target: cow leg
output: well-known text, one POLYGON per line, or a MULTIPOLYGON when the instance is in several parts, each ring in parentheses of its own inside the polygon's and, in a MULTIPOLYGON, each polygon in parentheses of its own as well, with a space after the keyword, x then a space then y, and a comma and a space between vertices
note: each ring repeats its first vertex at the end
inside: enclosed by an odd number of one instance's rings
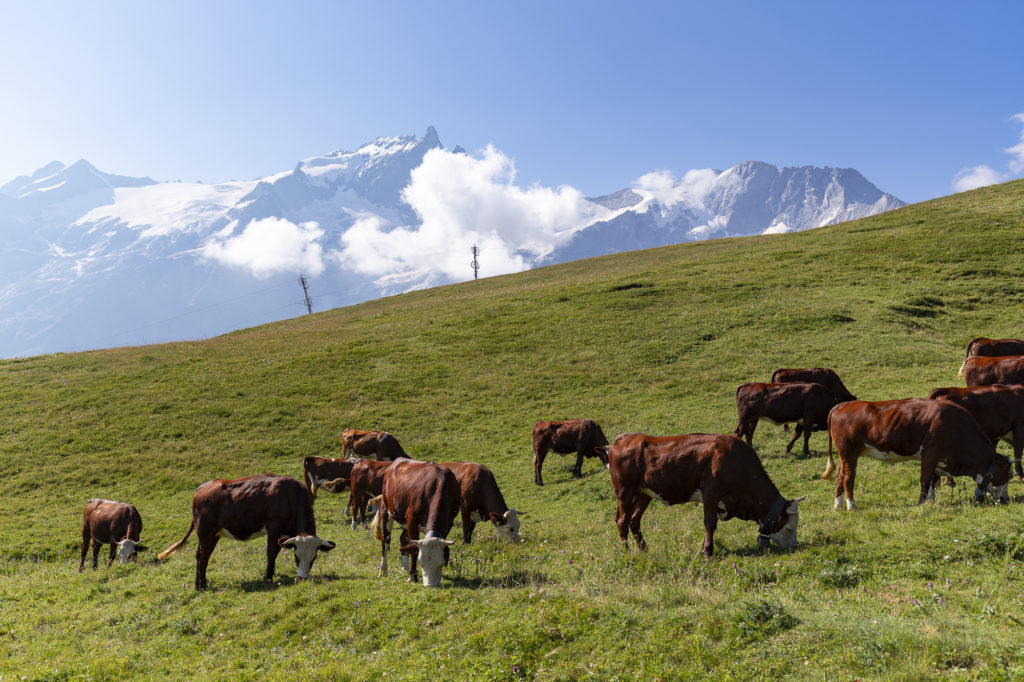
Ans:
POLYGON ((276 560, 281 548, 278 542, 281 535, 278 531, 272 531, 268 529, 267 538, 267 563, 264 578, 264 582, 272 582, 276 566, 276 560))
POLYGON ((472 535, 476 524, 472 519, 472 515, 468 508, 464 507, 461 512, 462 518, 463 528, 464 544, 471 544, 472 535))
MULTIPOLYGON (((804 432, 804 425, 797 423, 794 430, 794 435, 787 445, 785 452, 786 454, 790 454, 792 448, 796 441, 804 432)), ((808 454, 808 452, 805 438, 805 454, 808 454)), ((807 434, 809 435, 809 430, 807 430, 807 434)))
MULTIPOLYGON (((392 521, 388 513, 382 520, 382 531, 381 538, 382 556, 379 571, 379 577, 386 577, 388 570, 387 558, 389 550, 391 538, 392 521)), ((379 513, 384 513, 381 509, 379 513)))
POLYGON ((207 580, 206 576, 208 563, 211 555, 219 540, 220 536, 205 529, 197 529, 196 533, 197 539, 196 564, 195 589, 202 590, 207 588, 207 580))
POLYGON ((577 479, 582 477, 582 467, 584 459, 584 451, 582 443, 581 445, 578 445, 577 456, 575 466, 573 470, 572 477, 577 479))
POLYGON ((347 505, 350 511, 351 521, 351 529, 354 531, 358 529, 358 503, 355 490, 351 489, 347 505))
POLYGON ((112 542, 109 549, 108 566, 109 567, 112 565, 116 557, 117 545, 116 543, 112 542))
POLYGON ((933 458, 922 457, 921 464, 919 505, 930 499, 934 500, 935 489, 941 479, 936 473, 937 463, 933 458))
POLYGON ((804 449, 803 451, 805 456, 810 454, 809 445, 809 441, 812 431, 811 424, 813 424, 813 415, 806 415, 803 425, 799 424, 798 425, 797 429, 803 428, 804 442, 804 449))
POLYGON ((616 518, 616 523, 624 549, 628 549, 628 545, 629 523, 633 514, 636 498, 640 492, 636 489, 628 488, 624 488, 616 493, 618 508, 616 518))
POLYGON ((640 551, 646 551, 647 546, 640 529, 641 519, 644 513, 651 502, 651 498, 646 495, 638 495, 636 499, 636 503, 629 520, 629 528, 640 551))
POLYGON ((82 540, 81 557, 79 570, 80 572, 84 571, 85 562, 91 537, 91 531, 87 525, 83 525, 82 534, 82 540))
POLYGON ((705 495, 703 499, 704 511, 705 538, 702 550, 705 558, 710 558, 714 550, 713 537, 717 528, 718 518, 718 499, 713 495, 705 495))
POLYGON ((93 537, 92 544, 92 568, 94 569, 98 568, 98 558, 101 548, 102 543, 94 538, 93 537))
POLYGON ((742 433, 736 433, 737 437, 743 437, 746 441, 748 445, 752 447, 752 438, 759 421, 756 417, 752 419, 741 419, 740 424, 736 429, 742 433))
MULTIPOLYGON (((417 521, 413 520, 412 522, 407 524, 407 528, 403 530, 400 543, 403 547, 410 544, 410 540, 418 540, 419 526, 417 521)), ((416 565, 418 552, 414 552, 408 555, 403 554, 403 564, 408 557, 408 581, 416 583, 416 565)))
POLYGON ((535 484, 539 486, 543 486, 542 473, 542 466, 548 450, 546 447, 541 446, 541 447, 535 449, 535 454, 533 462, 535 473, 535 484))
POLYGON ((845 494, 847 511, 853 511, 855 508, 853 493, 855 481, 857 459, 852 459, 847 462, 840 454, 840 471, 837 477, 837 481, 842 477, 843 489, 843 493, 845 494))
POLYGON ((1015 475, 1020 479, 1024 479, 1024 469, 1020 460, 1024 451, 1024 424, 1015 423, 1013 427, 1013 443, 1012 441, 1015 475))

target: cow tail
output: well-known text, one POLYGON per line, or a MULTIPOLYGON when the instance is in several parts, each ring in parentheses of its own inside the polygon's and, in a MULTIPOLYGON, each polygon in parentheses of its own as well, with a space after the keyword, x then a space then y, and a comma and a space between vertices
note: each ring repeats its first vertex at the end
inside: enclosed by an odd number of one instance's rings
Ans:
POLYGON ((967 356, 963 362, 958 372, 958 377, 963 377, 965 372, 966 363, 968 359, 969 355, 967 356))
POLYGON ((184 537, 179 541, 170 546, 158 555, 158 559, 162 560, 181 551, 195 526, 195 519, 194 516, 190 527, 184 537))
POLYGON ((831 432, 831 412, 830 410, 827 420, 828 442, 828 454, 826 468, 822 475, 822 480, 829 480, 836 468, 833 456, 833 440, 831 432))
POLYGON ((309 458, 306 458, 303 463, 303 470, 304 482, 308 493, 311 500, 315 501, 316 497, 316 488, 313 482, 312 477, 308 469, 309 458))
POLYGON ((384 522, 382 516, 383 507, 382 500, 383 496, 379 495, 369 500, 368 504, 377 504, 377 510, 371 523, 371 529, 375 538, 379 540, 383 540, 384 530, 384 522))

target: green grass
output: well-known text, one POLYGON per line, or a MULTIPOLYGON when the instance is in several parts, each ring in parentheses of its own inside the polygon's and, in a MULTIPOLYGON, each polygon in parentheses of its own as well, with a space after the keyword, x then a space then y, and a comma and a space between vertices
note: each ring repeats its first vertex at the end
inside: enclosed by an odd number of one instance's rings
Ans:
POLYGON ((700 557, 703 529, 698 506, 651 507, 643 522, 649 553, 620 550, 610 480, 595 459, 585 462, 583 480, 570 480, 572 458, 549 455, 543 489, 532 483, 530 429, 536 419, 593 417, 610 437, 627 430, 651 433, 732 432, 736 424, 734 388, 782 366, 830 366, 864 400, 926 395, 934 386, 955 385, 965 343, 973 336, 1020 337, 1024 305, 1024 180, 909 207, 862 221, 803 233, 697 243, 607 257, 388 298, 197 342, 0 361, 0 470, 6 490, 0 510, 0 677, 44 680, 141 678, 481 679, 1020 678, 1024 673, 1024 580, 1023 484, 1013 482, 1011 506, 973 506, 968 482, 918 507, 916 467, 865 462, 858 471, 856 513, 833 513, 834 482, 821 482, 826 436, 812 436, 813 457, 782 455, 787 436, 777 426, 760 425, 754 443, 774 481, 787 496, 806 495, 795 552, 755 553, 756 524, 733 520, 719 525, 714 559, 700 557), (263 585, 264 542, 221 542, 212 558, 207 593, 192 591, 194 538, 180 555, 158 564, 152 557, 188 529, 191 493, 205 480, 270 471, 298 476, 306 455, 337 456, 341 430, 347 426, 391 430, 410 453, 425 459, 481 461, 493 469, 510 505, 525 511, 522 545, 499 546, 489 525, 478 528, 473 546, 457 545, 440 591, 375 576, 380 546, 366 533, 341 526, 342 496, 321 495, 316 506, 320 535, 339 545, 315 564, 313 581, 295 584, 290 554, 280 556, 278 584, 263 585), (131 501, 141 510, 151 554, 137 565, 77 573, 81 511, 91 496, 131 501))

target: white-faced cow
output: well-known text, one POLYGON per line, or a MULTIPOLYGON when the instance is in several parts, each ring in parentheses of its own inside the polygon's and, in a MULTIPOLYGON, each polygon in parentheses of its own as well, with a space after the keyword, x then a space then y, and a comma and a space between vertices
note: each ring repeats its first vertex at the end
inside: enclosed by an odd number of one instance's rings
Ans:
POLYGON ((791 548, 797 545, 798 505, 801 498, 791 500, 784 497, 770 479, 754 450, 740 439, 730 435, 693 434, 665 437, 657 437, 636 433, 619 435, 609 449, 609 465, 617 506, 616 521, 622 543, 627 546, 628 534, 632 533, 639 549, 647 549, 640 528, 641 519, 652 499, 671 505, 691 502, 703 505, 705 531, 703 554, 709 558, 713 552, 713 537, 719 520, 737 518, 758 522, 757 548, 766 551, 773 540, 781 548, 791 548))
POLYGON ((800 435, 804 434, 804 454, 809 454, 809 437, 812 432, 826 430, 828 413, 838 402, 831 392, 821 384, 804 382, 784 383, 771 383, 752 382, 739 385, 736 392, 736 401, 739 420, 735 432, 736 437, 745 437, 747 444, 752 446, 752 437, 760 418, 775 424, 797 423, 794 433, 786 448, 787 455, 800 435))
POLYGON ((472 462, 449 462, 440 464, 454 473, 460 485, 461 499, 460 507, 463 525, 464 544, 470 544, 476 523, 489 521, 494 524, 499 538, 515 543, 520 541, 520 516, 525 514, 507 506, 492 472, 484 465, 472 462))
POLYGON ((379 461, 391 461, 409 457, 406 453, 397 439, 390 433, 383 431, 361 431, 353 429, 345 429, 342 436, 343 453, 347 456, 354 456, 362 458, 375 458, 379 461))
POLYGON ((356 460, 348 479, 339 479, 325 483, 325 487, 335 492, 340 492, 347 487, 351 490, 348 505, 351 515, 351 530, 357 530, 359 522, 365 527, 367 523, 367 508, 370 501, 373 497, 381 495, 383 489, 384 471, 393 463, 389 461, 363 460, 356 460))
POLYGON ((1024 356, 1001 356, 997 357, 977 356, 970 356, 964 362, 961 368, 967 386, 981 386, 998 384, 1011 385, 1024 385, 1024 356))
POLYGON ((987 493, 1002 502, 1008 501, 1007 486, 1010 475, 1010 461, 997 453, 993 444, 968 411, 956 404, 943 400, 904 399, 874 402, 856 401, 842 403, 833 409, 829 417, 830 437, 827 468, 822 477, 826 479, 836 470, 831 448, 834 441, 841 462, 836 478, 835 510, 842 507, 844 496, 847 510, 855 509, 853 494, 858 458, 863 454, 888 463, 920 460, 920 503, 934 496, 934 486, 938 474, 948 476, 971 476, 977 484, 975 499, 981 503, 987 493))
POLYGON ((395 462, 385 470, 382 496, 371 501, 380 503, 371 525, 374 535, 381 541, 382 555, 379 576, 386 576, 388 568, 387 561, 393 522, 404 528, 400 537, 402 562, 408 569, 408 579, 415 583, 417 558, 420 564, 423 586, 434 587, 440 586, 442 566, 448 563, 448 547, 455 542, 445 540, 460 509, 460 485, 453 472, 433 463, 403 459, 395 462))
POLYGON ((108 567, 112 564, 116 556, 121 564, 137 560, 137 553, 148 549, 140 543, 142 524, 141 515, 133 505, 104 499, 93 498, 89 500, 84 510, 83 516, 81 558, 79 570, 84 570, 88 546, 91 540, 93 549, 92 568, 97 568, 100 549, 102 544, 110 544, 108 567))
POLYGON ((579 479, 582 475, 582 464, 585 457, 598 457, 607 468, 607 451, 608 441, 597 423, 588 419, 578 419, 565 421, 537 421, 533 428, 533 438, 535 481, 537 485, 543 486, 542 467, 546 454, 550 451, 560 454, 576 453, 577 457, 572 476, 579 479))
POLYGON ((964 375, 967 358, 974 356, 999 357, 1024 355, 1024 341, 1016 339, 993 339, 985 337, 976 337, 967 344, 965 356, 965 361, 958 372, 958 376, 964 375))
POLYGON ((775 370, 771 377, 771 383, 811 382, 820 384, 832 393, 836 402, 844 402, 858 399, 846 387, 838 375, 834 370, 826 368, 781 368, 775 370))
POLYGON ((206 570, 211 555, 221 537, 244 541, 263 535, 267 535, 267 562, 264 581, 272 581, 277 556, 283 547, 294 550, 297 579, 307 579, 319 551, 331 551, 336 544, 317 538, 312 502, 304 485, 294 478, 264 474, 232 480, 216 479, 200 485, 193 497, 192 522, 185 536, 158 556, 163 559, 181 550, 194 529, 197 537, 195 589, 207 588, 206 570))
POLYGON ((957 404, 966 409, 974 417, 981 429, 994 443, 1000 440, 1009 443, 1013 450, 1015 471, 1018 477, 1024 477, 1021 464, 1022 453, 1024 453, 1024 386, 991 385, 965 388, 953 387, 934 389, 927 398, 935 400, 946 400, 957 404))
MULTIPOLYGON (((349 479, 353 465, 361 460, 354 458, 343 459, 308 456, 303 459, 303 480, 312 500, 316 500, 318 487, 324 486, 329 481, 337 481, 337 479, 349 479)), ((347 483, 343 485, 335 485, 330 488, 331 492, 340 493, 347 487, 347 483)))

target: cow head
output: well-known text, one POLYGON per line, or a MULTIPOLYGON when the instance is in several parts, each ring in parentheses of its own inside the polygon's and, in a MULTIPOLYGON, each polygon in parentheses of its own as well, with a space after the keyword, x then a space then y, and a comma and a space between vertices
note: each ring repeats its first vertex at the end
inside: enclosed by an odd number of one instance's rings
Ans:
POLYGON ((521 538, 519 533, 520 525, 520 521, 518 517, 525 513, 510 509, 503 514, 499 514, 495 512, 490 512, 490 520, 495 524, 497 533, 500 539, 506 540, 514 544, 519 542, 521 538))
POLYGON ((315 536, 304 534, 286 539, 282 538, 278 541, 280 546, 284 548, 293 549, 296 566, 296 579, 304 580, 309 578, 312 565, 317 557, 319 551, 330 552, 336 545, 332 542, 323 540, 315 536))
POLYGON ((336 478, 323 484, 331 493, 338 493, 342 492, 350 486, 350 479, 344 478, 336 478))
POLYGON ((760 532, 758 539, 758 548, 764 550, 768 550, 769 540, 782 549, 791 549, 797 545, 798 511, 798 503, 806 497, 801 497, 787 502, 772 525, 774 529, 768 533, 760 532))
POLYGON ((140 543, 142 542, 125 538, 118 543, 117 548, 117 554, 120 564, 137 561, 137 553, 149 549, 140 543))
POLYGON ((1009 501, 1008 490, 1008 483, 1011 473, 1011 461, 1006 456, 996 455, 985 473, 976 477, 977 487, 974 494, 976 502, 980 503, 984 501, 986 494, 1000 503, 1005 503, 1009 501))
POLYGON ((428 587, 439 587, 441 580, 441 570, 446 561, 447 548, 455 542, 436 537, 416 540, 410 540, 410 544, 402 547, 400 551, 404 554, 409 555, 418 554, 423 586, 428 587))
POLYGON ((594 446, 594 453, 604 465, 608 468, 609 466, 609 461, 608 457, 611 447, 610 445, 605 445, 601 446, 594 446))

